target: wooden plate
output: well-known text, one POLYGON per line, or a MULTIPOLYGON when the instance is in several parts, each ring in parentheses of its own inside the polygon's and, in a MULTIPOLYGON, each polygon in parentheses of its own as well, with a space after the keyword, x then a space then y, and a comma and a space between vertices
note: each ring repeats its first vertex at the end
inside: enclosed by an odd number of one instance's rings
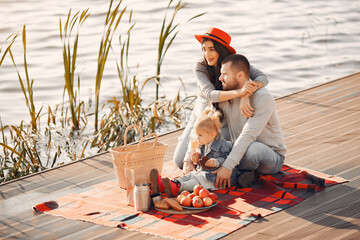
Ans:
POLYGON ((187 207, 181 206, 183 207, 183 211, 178 211, 174 209, 170 208, 171 209, 164 209, 154 208, 157 210, 161 212, 163 212, 169 214, 193 214, 203 212, 208 210, 213 207, 217 205, 217 202, 207 207, 197 208, 191 207, 187 207))

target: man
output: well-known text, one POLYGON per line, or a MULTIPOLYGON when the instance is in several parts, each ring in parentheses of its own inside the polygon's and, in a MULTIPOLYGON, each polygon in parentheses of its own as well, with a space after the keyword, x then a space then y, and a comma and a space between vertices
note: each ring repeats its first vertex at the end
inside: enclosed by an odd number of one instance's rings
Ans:
MULTIPOLYGON (((284 156, 286 149, 283 139, 282 131, 275 107, 275 100, 269 91, 265 88, 259 88, 250 98, 250 103, 254 109, 254 115, 247 119, 241 114, 240 107, 240 99, 238 98, 225 102, 220 103, 219 106, 222 110, 227 120, 231 138, 234 143, 232 150, 221 167, 215 173, 217 173, 217 178, 214 187, 223 188, 230 186, 230 177, 235 167, 244 170, 254 170, 262 174, 274 174, 280 171, 284 161, 284 156)), ((249 82, 249 61, 242 55, 236 53, 225 58, 222 62, 220 80, 222 82, 224 90, 233 90, 242 88, 247 80, 249 82)))

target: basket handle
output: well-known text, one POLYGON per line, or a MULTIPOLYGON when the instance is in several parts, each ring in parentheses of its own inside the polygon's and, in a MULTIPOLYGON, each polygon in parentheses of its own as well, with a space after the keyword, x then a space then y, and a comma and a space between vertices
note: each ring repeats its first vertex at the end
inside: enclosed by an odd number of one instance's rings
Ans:
POLYGON ((158 135, 155 133, 151 133, 147 135, 141 139, 139 143, 137 151, 138 150, 139 150, 145 139, 152 137, 155 137, 155 140, 152 146, 150 147, 155 147, 158 141, 158 135))
POLYGON ((140 129, 137 125, 133 124, 131 125, 130 125, 126 128, 124 136, 124 146, 128 145, 127 144, 127 135, 128 131, 132 128, 136 128, 139 132, 141 137, 143 136, 143 131, 142 133, 141 127, 140 129))

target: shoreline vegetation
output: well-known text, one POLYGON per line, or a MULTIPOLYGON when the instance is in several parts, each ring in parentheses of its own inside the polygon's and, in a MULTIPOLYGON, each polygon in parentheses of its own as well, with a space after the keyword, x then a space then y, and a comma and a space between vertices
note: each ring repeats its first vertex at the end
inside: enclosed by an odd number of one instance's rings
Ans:
MULTIPOLYGON (((26 26, 24 25, 21 33, 12 34, 6 40, 5 45, 0 50, 0 68, 5 58, 9 57, 15 69, 30 117, 30 124, 22 120, 19 125, 3 125, 0 117, 0 183, 4 182, 60 165, 63 158, 68 161, 75 161, 85 157, 92 152, 101 152, 123 144, 125 129, 130 125, 135 124, 141 128, 145 134, 153 132, 160 127, 168 126, 179 128, 186 111, 190 109, 195 97, 180 99, 180 89, 174 99, 170 100, 158 95, 161 81, 161 67, 167 52, 179 32, 180 24, 175 22, 175 16, 187 5, 180 0, 176 2, 170 0, 166 8, 159 35, 158 56, 155 75, 142 81, 135 75, 131 75, 128 65, 129 45, 135 24, 132 19, 132 11, 122 6, 122 0, 115 5, 111 0, 106 16, 98 53, 97 71, 94 77, 95 93, 95 110, 92 110, 92 101, 86 102, 81 99, 80 92, 81 78, 76 72, 77 53, 81 27, 91 15, 88 9, 74 13, 70 9, 65 21, 59 20, 59 35, 62 42, 64 77, 64 87, 62 103, 53 107, 41 105, 40 109, 36 109, 34 102, 36 95, 33 88, 34 80, 29 75, 26 54, 26 26), (101 83, 109 52, 113 52, 113 37, 118 37, 120 49, 119 59, 116 60, 117 74, 122 90, 118 97, 114 96, 100 107, 101 83), (17 65, 12 50, 13 44, 22 37, 23 53, 23 64, 17 65), (144 106, 142 91, 148 83, 155 81, 155 100, 145 99, 149 103, 144 106), (117 33, 119 28, 126 29, 125 34, 117 33), (105 112, 103 116, 99 116, 100 112, 105 112)), ((139 138, 136 131, 130 131, 127 135, 127 142, 132 142, 139 138)), ((188 22, 205 14, 205 12, 189 18, 188 22)))

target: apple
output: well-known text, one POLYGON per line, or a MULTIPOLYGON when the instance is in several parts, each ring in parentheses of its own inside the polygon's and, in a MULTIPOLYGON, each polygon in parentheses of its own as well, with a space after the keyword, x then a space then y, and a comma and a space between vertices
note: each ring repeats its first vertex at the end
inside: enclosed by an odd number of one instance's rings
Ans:
POLYGON ((185 196, 181 199, 180 204, 183 206, 190 207, 192 202, 192 199, 190 198, 191 197, 185 196))
POLYGON ((196 195, 192 193, 187 196, 190 197, 192 200, 196 195))
POLYGON ((199 196, 202 198, 209 197, 210 195, 210 194, 209 190, 205 189, 201 189, 199 193, 199 196))
POLYGON ((213 193, 210 193, 210 198, 212 199, 213 203, 216 203, 218 199, 218 197, 215 193, 211 192, 213 193))
POLYGON ((177 202, 180 203, 181 203, 181 199, 186 196, 183 195, 181 194, 177 196, 177 202))
POLYGON ((203 203, 204 204, 202 199, 198 197, 195 197, 192 202, 193 207, 198 208, 199 208, 203 207, 203 203))
POLYGON ((190 192, 185 190, 181 192, 181 196, 182 195, 186 196, 190 194, 190 192))
POLYGON ((203 197, 203 204, 206 208, 207 207, 213 204, 213 200, 209 197, 205 197, 204 199, 203 197))
POLYGON ((193 193, 198 196, 201 189, 203 189, 203 186, 199 184, 195 185, 195 186, 193 190, 193 193))

